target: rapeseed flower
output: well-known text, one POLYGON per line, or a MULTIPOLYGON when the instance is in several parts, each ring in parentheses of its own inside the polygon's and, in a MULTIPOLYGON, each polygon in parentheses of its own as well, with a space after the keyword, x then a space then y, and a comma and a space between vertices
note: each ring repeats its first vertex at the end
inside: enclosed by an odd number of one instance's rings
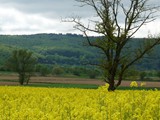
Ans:
POLYGON ((141 120, 160 120, 160 94, 159 90, 153 91, 149 91, 141 90, 143 91, 133 90, 129 90, 121 91, 117 90, 114 92, 107 92, 108 84, 97 89, 95 90, 88 89, 64 88, 45 88, 23 87, 6 87, 0 86, 0 120, 41 120, 67 120, 71 119, 76 120, 105 120, 103 119, 112 120, 130 120, 134 119, 141 120))
POLYGON ((136 81, 132 81, 130 84, 130 87, 138 87, 138 83, 136 81))

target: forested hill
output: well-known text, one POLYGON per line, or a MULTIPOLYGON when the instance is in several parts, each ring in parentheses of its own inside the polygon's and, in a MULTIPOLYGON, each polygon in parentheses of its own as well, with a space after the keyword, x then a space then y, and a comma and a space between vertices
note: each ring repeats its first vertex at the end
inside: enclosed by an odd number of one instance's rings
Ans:
MULTIPOLYGON (((15 49, 28 49, 34 52, 34 55, 38 57, 39 63, 46 64, 50 64, 69 65, 84 65, 86 61, 89 61, 96 62, 97 59, 99 55, 97 49, 94 49, 88 46, 84 46, 85 39, 82 35, 70 34, 62 35, 64 34, 37 34, 33 35, 0 35, 0 66, 4 66, 3 65, 8 57, 9 57, 11 52, 15 49)), ((160 61, 158 58, 160 49, 156 48, 155 52, 150 58, 146 58, 144 59, 139 63, 136 65, 140 67, 138 68, 147 69, 160 69, 160 61)), ((135 43, 131 43, 135 45, 132 46, 136 46, 135 43)))
POLYGON ((35 55, 39 58, 39 62, 45 64, 59 64, 76 65, 80 65, 84 64, 84 61, 89 60, 95 60, 97 57, 96 50, 90 47, 84 45, 85 39, 82 35, 70 34, 63 35, 61 34, 37 34, 33 35, 0 35, 0 64, 3 65, 6 59, 12 51, 12 50, 17 49, 28 49, 34 52, 35 55))

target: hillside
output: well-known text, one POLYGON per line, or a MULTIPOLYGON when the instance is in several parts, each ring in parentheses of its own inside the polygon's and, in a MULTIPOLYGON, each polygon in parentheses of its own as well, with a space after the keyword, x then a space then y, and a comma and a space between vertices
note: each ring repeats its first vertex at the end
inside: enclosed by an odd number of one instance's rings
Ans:
MULTIPOLYGON (((38 57, 39 64, 40 63, 45 64, 49 64, 70 65, 84 65, 86 61, 89 61, 96 62, 99 55, 97 49, 94 49, 88 46, 84 46, 85 39, 82 35, 68 34, 65 35, 61 34, 36 34, 34 35, 0 35, 0 63, 1 67, 4 64, 6 60, 9 56, 12 51, 12 50, 21 48, 30 50, 34 52, 34 55, 38 57)), ((160 63, 159 59, 158 59, 160 55, 158 54, 160 50, 159 46, 157 47, 154 52, 151 56, 144 59, 139 63, 137 63, 136 67, 143 69, 160 69, 160 63)), ((129 44, 131 44, 131 46, 135 47, 137 43, 134 42, 129 44)))
POLYGON ((34 35, 0 35, 0 59, 1 57, 0 63, 1 65, 4 64, 5 60, 8 57, 12 50, 21 48, 23 49, 27 49, 33 51, 35 55, 39 58, 39 62, 45 64, 60 64, 75 65, 79 65, 83 64, 82 61, 87 59, 88 60, 93 60, 97 57, 95 53, 97 51, 96 50, 89 47, 83 45, 84 41, 85 43, 85 39, 83 36, 79 35, 75 35, 69 34, 65 35, 59 34, 36 34, 34 35))

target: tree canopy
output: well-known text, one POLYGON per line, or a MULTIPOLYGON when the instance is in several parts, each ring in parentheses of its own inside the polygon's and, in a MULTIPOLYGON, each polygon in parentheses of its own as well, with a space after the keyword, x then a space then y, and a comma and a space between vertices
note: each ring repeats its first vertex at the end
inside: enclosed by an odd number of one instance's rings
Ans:
POLYGON ((8 60, 6 64, 8 68, 19 74, 19 82, 22 86, 25 81, 28 84, 31 74, 34 70, 34 67, 36 62, 36 58, 34 58, 32 52, 26 51, 28 50, 21 49, 19 50, 14 50, 12 54, 8 60))

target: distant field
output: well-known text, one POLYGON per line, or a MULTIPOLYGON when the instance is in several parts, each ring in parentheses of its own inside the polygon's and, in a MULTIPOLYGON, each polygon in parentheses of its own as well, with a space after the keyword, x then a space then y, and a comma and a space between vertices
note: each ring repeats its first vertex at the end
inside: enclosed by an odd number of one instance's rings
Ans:
MULTIPOLYGON (((53 86, 58 87, 76 87, 81 88, 79 87, 86 88, 87 88, 88 85, 88 88, 96 88, 101 85, 104 85, 105 83, 104 81, 96 79, 92 79, 78 78, 71 78, 55 77, 32 77, 29 83, 30 86, 42 86, 46 87, 44 86, 55 87, 53 86)), ((18 80, 18 76, 14 75, 0 75, 0 85, 19 85, 18 80)), ((145 87, 158 88, 160 87, 160 82, 151 82, 147 81, 144 83, 146 83, 145 87)), ((130 81, 122 81, 121 87, 129 87, 130 83, 132 82, 130 81)), ((140 87, 140 83, 143 81, 137 81, 140 87)))

